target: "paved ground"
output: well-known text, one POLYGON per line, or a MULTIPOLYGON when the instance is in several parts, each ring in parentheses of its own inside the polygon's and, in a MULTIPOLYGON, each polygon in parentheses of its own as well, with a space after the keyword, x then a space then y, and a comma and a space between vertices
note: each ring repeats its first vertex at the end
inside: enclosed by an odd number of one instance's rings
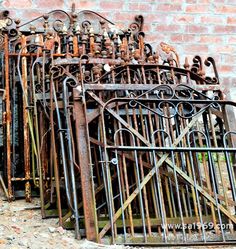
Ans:
MULTIPOLYGON (((9 203, 0 198, 0 248, 9 249, 50 249, 54 248, 59 249, 101 249, 105 248, 114 249, 123 249, 123 246, 110 246, 100 245, 83 240, 81 241, 75 240, 73 231, 67 231, 60 227, 58 228, 57 219, 48 219, 42 220, 39 207, 39 199, 34 199, 32 203, 27 203, 23 200, 19 200, 9 203)), ((232 246, 227 248, 233 248, 232 246)), ((185 247, 186 249, 191 247, 185 247)), ((207 248, 213 248, 212 246, 207 248)), ((126 247, 127 249, 131 247, 126 247)))

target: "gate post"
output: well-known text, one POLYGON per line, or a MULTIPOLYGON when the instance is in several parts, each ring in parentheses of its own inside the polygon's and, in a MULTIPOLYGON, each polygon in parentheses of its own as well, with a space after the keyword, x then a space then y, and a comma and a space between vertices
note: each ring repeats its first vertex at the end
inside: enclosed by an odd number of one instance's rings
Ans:
POLYGON ((95 206, 95 199, 93 185, 91 160, 90 159, 90 150, 88 132, 87 123, 84 105, 79 92, 77 89, 73 89, 73 114, 75 122, 76 130, 76 139, 78 156, 80 168, 81 179, 82 195, 83 199, 84 219, 86 234, 86 238, 91 241, 97 241, 98 239, 97 222, 97 218, 95 206))

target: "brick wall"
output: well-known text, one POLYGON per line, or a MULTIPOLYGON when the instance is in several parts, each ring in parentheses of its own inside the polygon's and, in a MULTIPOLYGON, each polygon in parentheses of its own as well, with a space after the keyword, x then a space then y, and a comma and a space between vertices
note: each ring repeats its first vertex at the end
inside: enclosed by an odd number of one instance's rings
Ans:
POLYGON ((236 0, 128 0, 94 0, 90 1, 82 0, 73 1, 69 0, 0 0, 1 9, 9 9, 12 17, 17 17, 25 20, 29 20, 39 15, 54 9, 62 9, 67 11, 71 10, 72 1, 76 3, 76 9, 80 10, 84 9, 88 9, 96 11, 120 26, 126 27, 133 19, 134 15, 139 14, 143 14, 145 22, 144 29, 147 36, 146 41, 148 41, 155 47, 162 41, 173 45, 179 53, 182 65, 184 62, 184 56, 191 58, 197 54, 201 55, 204 59, 207 56, 213 56, 216 61, 221 80, 226 85, 235 90, 230 92, 232 98, 236 99, 236 4, 236 0))

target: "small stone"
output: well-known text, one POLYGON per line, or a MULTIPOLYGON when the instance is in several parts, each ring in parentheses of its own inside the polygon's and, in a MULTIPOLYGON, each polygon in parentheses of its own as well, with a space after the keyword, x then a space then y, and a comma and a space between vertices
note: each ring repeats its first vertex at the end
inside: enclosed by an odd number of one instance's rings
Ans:
POLYGON ((20 234, 21 232, 21 228, 15 225, 10 226, 12 227, 15 232, 15 233, 20 234))
POLYGON ((8 203, 4 203, 1 207, 1 211, 4 211, 9 210, 10 207, 8 203))
POLYGON ((15 236, 14 235, 10 235, 5 238, 10 241, 11 241, 15 239, 15 236))
POLYGON ((12 222, 16 222, 17 221, 16 217, 13 217, 12 220, 12 222))
POLYGON ((6 240, 2 239, 0 239, 0 245, 5 244, 6 244, 6 240))
POLYGON ((59 227, 56 229, 58 233, 59 232, 61 235, 65 233, 65 229, 64 231, 63 227, 59 226, 61 227, 59 227))
POLYGON ((29 245, 27 240, 26 239, 23 239, 17 243, 19 244, 17 245, 21 246, 28 247, 29 245))
POLYGON ((48 227, 48 229, 50 233, 54 233, 56 230, 56 228, 54 227, 48 227))

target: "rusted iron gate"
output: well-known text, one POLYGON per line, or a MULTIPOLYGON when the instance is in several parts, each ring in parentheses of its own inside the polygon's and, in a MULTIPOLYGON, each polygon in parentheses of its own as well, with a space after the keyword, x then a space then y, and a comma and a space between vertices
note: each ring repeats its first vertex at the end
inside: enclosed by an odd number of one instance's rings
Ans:
POLYGON ((235 131, 233 121, 235 103, 226 99, 222 90, 214 60, 210 57, 204 61, 196 55, 191 66, 186 58, 184 68, 180 67, 179 58, 174 48, 162 42, 157 51, 144 41, 143 24, 143 17, 139 15, 127 30, 120 30, 111 22, 91 11, 74 12, 70 14, 57 10, 22 25, 19 20, 12 21, 5 12, 2 22, 1 83, 4 94, 3 105, 3 169, 8 189, 9 201, 23 194, 28 202, 34 194, 41 196, 42 218, 55 216, 59 217, 59 224, 65 227, 74 227, 76 239, 86 235, 87 239, 105 243, 139 244, 204 243, 233 243, 235 239, 235 214, 236 196, 234 167, 235 163, 235 131), (205 74, 206 67, 209 72, 210 77, 205 74))

